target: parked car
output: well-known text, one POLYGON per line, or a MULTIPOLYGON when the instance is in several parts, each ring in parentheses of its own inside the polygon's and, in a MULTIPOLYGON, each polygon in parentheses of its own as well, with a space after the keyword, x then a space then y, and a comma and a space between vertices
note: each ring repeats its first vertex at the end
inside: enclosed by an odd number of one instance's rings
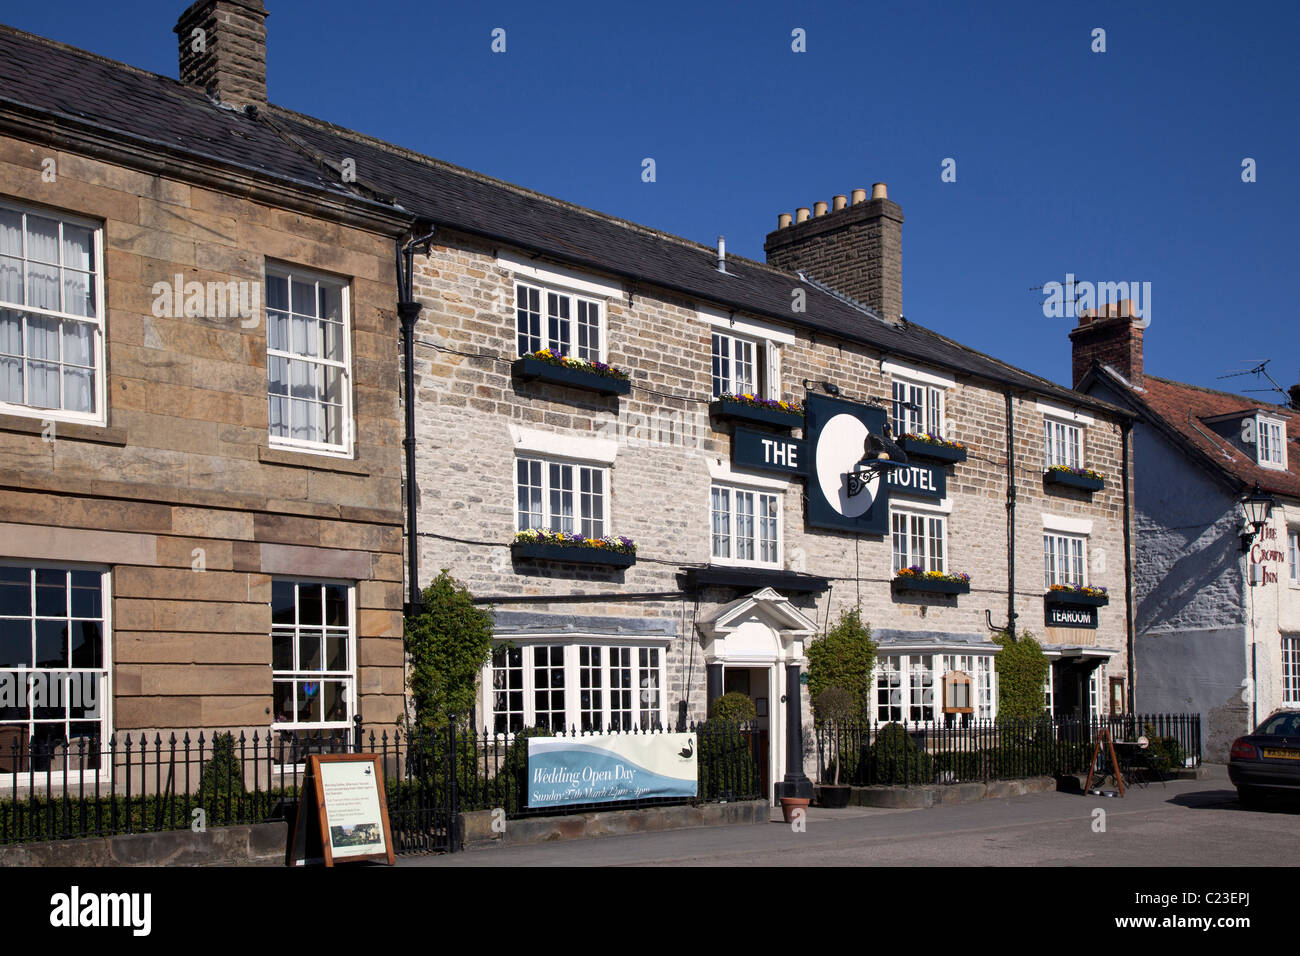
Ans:
POLYGON ((1266 795, 1282 795, 1300 798, 1300 709, 1286 709, 1273 713, 1256 727, 1253 733, 1237 739, 1231 748, 1228 768, 1229 778, 1237 789, 1240 802, 1245 806, 1257 806, 1266 795))

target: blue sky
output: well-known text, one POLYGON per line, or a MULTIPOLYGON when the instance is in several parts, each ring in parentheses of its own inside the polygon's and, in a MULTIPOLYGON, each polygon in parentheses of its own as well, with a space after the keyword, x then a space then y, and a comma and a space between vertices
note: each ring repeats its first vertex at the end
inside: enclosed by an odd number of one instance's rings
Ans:
MULTIPOLYGON (((730 252, 758 258, 779 213, 883 180, 903 210, 904 311, 908 317, 1005 360, 1068 385, 1070 319, 1044 317, 1038 285, 1065 278, 1152 283, 1151 324, 1146 333, 1146 367, 1150 373, 1233 391, 1262 385, 1251 377, 1219 381, 1217 375, 1265 359, 1283 386, 1300 381, 1300 336, 1291 297, 1300 199, 1296 160, 1300 153, 1300 72, 1293 61, 1300 6, 1293 3, 774 3, 433 3, 410 0, 267 0, 271 101, 568 200, 706 243, 724 233, 730 252), (645 156, 656 159, 656 183, 640 180, 645 156), (506 53, 489 49, 495 27, 506 29, 506 53), (807 53, 791 51, 793 29, 806 30, 807 53), (940 181, 943 159, 956 159, 956 182, 940 181), (1241 182, 1245 157, 1257 161, 1257 182, 1241 182), (1098 26, 1105 30, 1106 52, 1090 49, 1098 26)), ((175 22, 185 2, 133 0, 36 5, 3 0, 3 22, 157 72, 176 76, 175 22)))

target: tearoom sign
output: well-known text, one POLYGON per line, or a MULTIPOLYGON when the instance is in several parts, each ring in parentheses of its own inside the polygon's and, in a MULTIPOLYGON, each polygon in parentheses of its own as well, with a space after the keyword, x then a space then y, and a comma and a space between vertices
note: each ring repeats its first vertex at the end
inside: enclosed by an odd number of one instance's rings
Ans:
POLYGON ((654 733, 650 734, 616 734, 558 737, 536 737, 528 739, 528 807, 548 807, 654 798, 683 798, 696 796, 698 789, 697 735, 689 733, 654 733))

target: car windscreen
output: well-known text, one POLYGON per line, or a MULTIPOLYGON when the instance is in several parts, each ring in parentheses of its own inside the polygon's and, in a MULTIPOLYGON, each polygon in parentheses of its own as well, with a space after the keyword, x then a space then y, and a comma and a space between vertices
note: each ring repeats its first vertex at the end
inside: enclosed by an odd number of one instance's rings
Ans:
POLYGON ((1265 735, 1290 736, 1300 736, 1300 713, 1283 713, 1274 715, 1261 724, 1255 733, 1265 735))

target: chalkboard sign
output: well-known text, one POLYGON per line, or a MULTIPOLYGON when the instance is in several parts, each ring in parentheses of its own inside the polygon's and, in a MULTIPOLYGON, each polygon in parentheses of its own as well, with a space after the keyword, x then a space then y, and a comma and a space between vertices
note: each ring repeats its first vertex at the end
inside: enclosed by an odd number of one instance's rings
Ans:
POLYGON ((328 867, 336 862, 381 859, 395 863, 380 757, 372 754, 328 754, 309 756, 308 771, 300 797, 290 861, 291 865, 304 865, 323 862, 328 867))

